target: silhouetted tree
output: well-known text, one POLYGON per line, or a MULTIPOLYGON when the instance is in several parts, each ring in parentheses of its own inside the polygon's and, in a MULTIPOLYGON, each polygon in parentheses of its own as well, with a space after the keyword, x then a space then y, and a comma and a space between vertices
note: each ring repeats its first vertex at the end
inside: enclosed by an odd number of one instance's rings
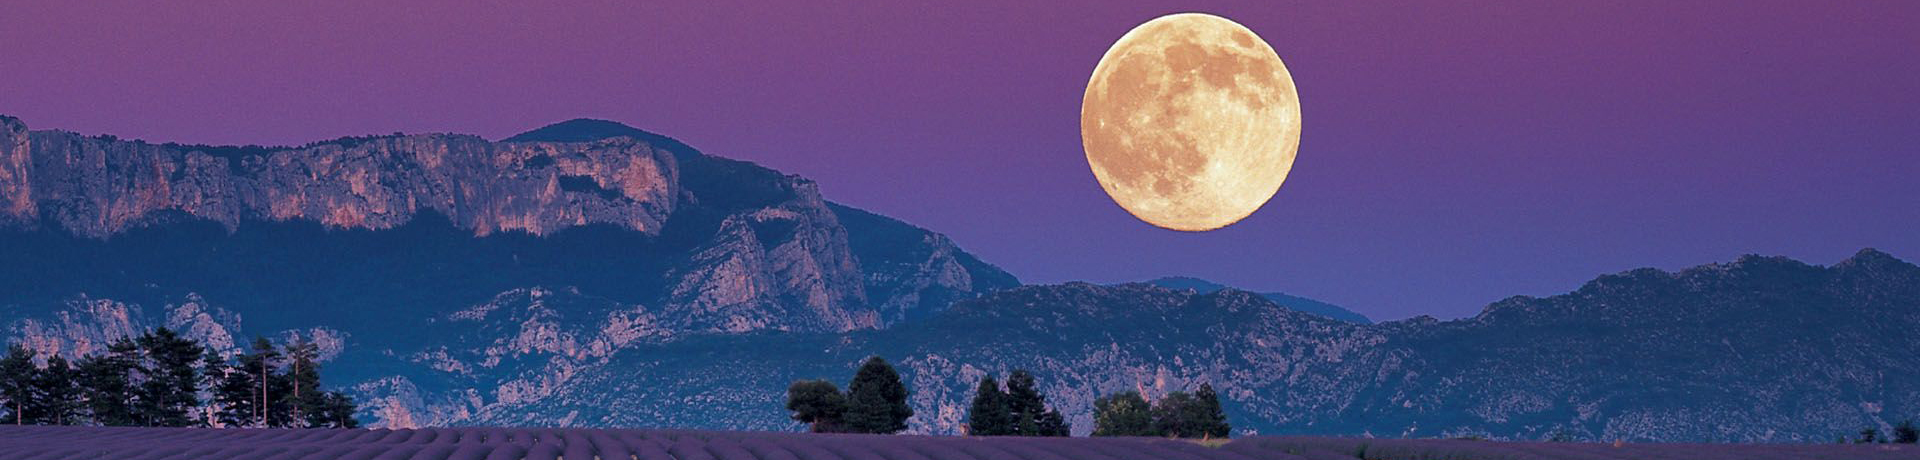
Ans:
POLYGON ((999 383, 992 375, 986 375, 981 378, 968 412, 968 434, 978 436, 996 436, 1013 434, 1013 416, 1010 410, 1007 394, 1001 390, 999 383))
POLYGON ((1092 436, 1159 436, 1154 427, 1152 406, 1136 391, 1128 391, 1097 398, 1094 403, 1095 413, 1095 426, 1092 436))
POLYGON ((859 369, 847 389, 847 410, 843 417, 849 431, 861 433, 890 434, 905 430, 907 426, 905 422, 913 415, 914 411, 907 403, 908 391, 895 370, 882 357, 874 356, 866 360, 859 369))
POLYGON ((285 418, 273 414, 275 408, 273 394, 281 386, 277 380, 281 380, 276 372, 283 358, 270 341, 262 337, 256 337, 252 346, 253 352, 242 356, 239 361, 240 366, 249 376, 252 395, 250 406, 253 410, 253 423, 257 426, 280 426, 275 423, 276 417, 285 418))
POLYGON ((84 407, 81 390, 78 384, 77 372, 66 359, 58 355, 48 357, 46 368, 39 371, 35 383, 39 409, 36 423, 55 425, 67 425, 77 423, 84 407))
POLYGON ((219 416, 223 411, 226 402, 221 396, 221 387, 230 371, 230 367, 223 356, 211 347, 202 349, 199 375, 201 379, 199 385, 202 390, 201 394, 204 404, 200 409, 199 426, 215 426, 221 422, 219 416))
POLYGON ((1198 407, 1195 414, 1197 418, 1196 422, 1197 428, 1203 436, 1214 438, 1226 438, 1230 437, 1231 426, 1228 422, 1221 403, 1215 390, 1207 383, 1202 383, 1194 395, 1198 407))
POLYGON ((1894 427, 1893 438, 1893 442, 1897 443, 1910 444, 1920 443, 1920 428, 1916 428, 1914 421, 1910 419, 1902 422, 1894 427))
POLYGON ((1870 444, 1880 442, 1878 429, 1870 427, 1860 431, 1859 433, 1860 437, 1854 442, 1864 444, 1870 444))
POLYGON ((134 382, 141 372, 141 351, 131 339, 123 337, 109 345, 105 355, 83 357, 78 364, 82 392, 90 416, 95 424, 110 426, 137 426, 142 424, 134 407, 142 395, 134 382))
POLYGON ((825 380, 802 380, 790 384, 786 409, 793 412, 792 418, 797 421, 810 424, 810 431, 818 433, 842 432, 846 431, 842 418, 847 410, 847 399, 833 383, 825 380))
POLYGON ((323 390, 317 362, 317 348, 302 341, 289 346, 288 372, 278 374, 280 356, 269 341, 256 340, 254 352, 241 355, 238 364, 229 364, 218 353, 164 327, 133 338, 122 338, 109 345, 106 354, 81 357, 76 366, 58 355, 47 357, 45 369, 35 368, 32 350, 15 345, 0 361, 0 414, 17 424, 78 424, 90 417, 93 424, 112 426, 181 426, 218 424, 231 426, 314 427, 356 427, 356 406, 347 395, 323 390), (277 399, 268 399, 271 394, 283 395, 277 399))
POLYGON ((1065 437, 1071 436, 1071 425, 1057 409, 1049 408, 1046 412, 1042 414, 1037 418, 1036 423, 1039 430, 1034 434, 1038 436, 1065 437))
POLYGON ((291 388, 281 398, 281 405, 288 408, 291 422, 288 426, 317 426, 309 415, 323 410, 326 399, 320 388, 319 366, 316 362, 318 357, 318 346, 296 336, 293 341, 284 347, 288 368, 285 378, 291 388))
POLYGON ((1007 379, 1007 389, 1008 407, 1014 418, 1014 435, 1029 436, 1039 435, 1039 419, 1045 410, 1044 397, 1037 391, 1035 378, 1028 371, 1017 369, 1010 373, 1007 379))
POLYGON ((350 397, 338 392, 326 392, 323 397, 323 402, 320 411, 315 414, 318 418, 310 418, 310 426, 334 428, 355 428, 359 426, 358 421, 354 418, 357 407, 350 397))
POLYGON ((6 419, 17 425, 26 424, 29 407, 36 404, 35 381, 38 371, 33 362, 34 352, 30 349, 16 343, 9 347, 5 357, 0 359, 0 400, 4 400, 7 413, 6 419))
POLYGON ((255 425, 258 421, 259 406, 257 397, 259 390, 256 372, 250 372, 245 364, 251 362, 249 354, 244 353, 235 357, 239 365, 231 366, 221 363, 219 381, 213 388, 211 399, 215 407, 213 416, 224 426, 235 427, 255 425))
POLYGON ((162 327, 141 336, 136 342, 144 353, 148 364, 146 378, 139 386, 141 394, 140 404, 134 405, 148 426, 183 427, 196 423, 190 415, 199 407, 198 393, 200 380, 198 366, 201 361, 202 347, 195 341, 178 335, 168 328, 162 327))
POLYGON ((1177 391, 1169 394, 1154 405, 1154 425, 1157 435, 1185 438, 1203 437, 1202 408, 1198 401, 1189 393, 1177 391))
POLYGON ((989 421, 988 432, 978 434, 991 435, 1043 436, 1066 436, 1070 434, 1070 426, 1058 412, 1047 408, 1044 395, 1038 391, 1035 376, 1024 370, 1014 370, 1008 375, 1005 393, 1000 393, 996 385, 989 393, 990 376, 982 381, 978 395, 987 395, 995 400, 991 404, 977 396, 974 407, 976 413, 981 410, 990 410, 985 420, 989 421))

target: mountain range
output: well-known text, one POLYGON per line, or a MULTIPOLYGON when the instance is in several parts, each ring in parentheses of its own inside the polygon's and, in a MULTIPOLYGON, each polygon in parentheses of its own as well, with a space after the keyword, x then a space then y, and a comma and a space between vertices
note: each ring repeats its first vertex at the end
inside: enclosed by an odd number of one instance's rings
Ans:
MULTIPOLYGON (((1333 304, 1280 292, 1266 292, 1258 294, 1286 308, 1357 324, 1372 324, 1372 320, 1363 315, 1333 304)), ((1193 290, 1202 294, 1210 293, 1230 288, 1228 286, 1193 277, 1164 277, 1145 281, 1144 283, 1166 288, 1180 290, 1193 290)))
POLYGON ((1080 283, 1027 286, 935 232, 823 199, 811 181, 756 165, 707 155, 671 138, 606 121, 574 119, 495 142, 456 133, 350 137, 290 147, 159 144, 27 127, 19 119, 0 117, 0 298, 0 339, 71 357, 98 351, 113 338, 164 324, 228 353, 253 335, 320 342, 327 379, 362 401, 362 419, 378 426, 501 425, 618 426, 798 430, 781 406, 785 384, 799 378, 845 379, 868 354, 894 360, 912 390, 914 433, 957 433, 977 378, 1027 368, 1082 435, 1091 429, 1091 401, 1097 395, 1134 388, 1154 398, 1207 381, 1219 389, 1241 433, 1693 441, 1815 441, 1920 414, 1920 267, 1870 249, 1829 267, 1758 255, 1674 272, 1645 269, 1603 276, 1565 295, 1502 299, 1474 317, 1447 321, 1424 317, 1376 324, 1338 307, 1280 294, 1256 294, 1187 278, 1109 286, 1080 283))

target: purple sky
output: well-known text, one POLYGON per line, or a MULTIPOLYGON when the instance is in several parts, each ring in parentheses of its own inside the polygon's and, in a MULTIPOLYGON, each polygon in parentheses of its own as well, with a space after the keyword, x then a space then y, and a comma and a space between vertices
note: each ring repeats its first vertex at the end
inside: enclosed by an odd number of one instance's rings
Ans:
POLYGON ((1672 269, 1763 252, 1828 265, 1868 245, 1920 260, 1920 10, 1920 2, 1476 2, 1137 2, 949 2, 965 10, 889 1, 859 6, 782 6, 788 2, 565 2, 566 8, 482 1, 386 2, 32 2, 6 6, 0 26, 0 110, 38 129, 56 128, 159 141, 290 144, 354 134, 437 131, 501 137, 570 117, 603 117, 679 138, 709 153, 757 162, 818 180, 827 197, 941 231, 1029 282, 1132 280, 1186 274, 1258 290, 1280 290, 1340 304, 1378 319, 1466 316, 1507 295, 1562 293, 1599 274, 1646 266, 1672 269), (1132 26, 1160 14, 1192 10, 1216 13, 1243 23, 1267 39, 1288 64, 1300 89, 1305 127, 1296 168, 1277 196, 1247 221, 1200 235, 1162 230, 1135 221, 1102 193, 1085 164, 1078 137, 1078 107, 1087 76, 1107 46, 1132 26))

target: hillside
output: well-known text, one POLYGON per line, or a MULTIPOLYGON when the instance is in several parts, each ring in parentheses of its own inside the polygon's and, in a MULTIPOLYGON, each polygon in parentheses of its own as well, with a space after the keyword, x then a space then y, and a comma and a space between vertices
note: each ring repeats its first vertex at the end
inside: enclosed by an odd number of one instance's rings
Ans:
POLYGON ((974 382, 983 374, 1021 368, 1034 371, 1050 401, 1061 406, 1079 434, 1091 429, 1091 400, 1100 394, 1139 388, 1151 397, 1209 382, 1220 389, 1236 427, 1244 433, 1543 439, 1556 436, 1595 440, 1824 442, 1873 424, 1884 430, 1920 409, 1920 268, 1870 249, 1828 268, 1761 256, 1671 273, 1648 269, 1601 277, 1572 293, 1546 298, 1516 298, 1496 303, 1474 318, 1443 322, 1426 318, 1358 326, 1288 309, 1256 294, 1229 289, 1208 294, 1138 284, 1103 286, 1080 283, 1016 288, 961 302, 936 318, 885 330, 832 334, 776 333, 699 337, 627 347, 534 398, 499 404, 449 398, 423 412, 467 415, 442 421, 453 424, 604 426, 656 425, 779 430, 797 429, 780 408, 784 384, 800 377, 844 380, 863 356, 880 353, 898 365, 914 391, 914 432, 957 433, 974 382))
MULTIPOLYGON (((1280 292, 1264 292, 1258 294, 1288 308, 1357 324, 1373 324, 1372 320, 1363 315, 1339 306, 1316 300, 1280 292)), ((1164 277, 1146 281, 1144 283, 1171 289, 1190 289, 1202 293, 1209 293, 1229 288, 1227 286, 1202 279, 1187 277, 1164 277)))

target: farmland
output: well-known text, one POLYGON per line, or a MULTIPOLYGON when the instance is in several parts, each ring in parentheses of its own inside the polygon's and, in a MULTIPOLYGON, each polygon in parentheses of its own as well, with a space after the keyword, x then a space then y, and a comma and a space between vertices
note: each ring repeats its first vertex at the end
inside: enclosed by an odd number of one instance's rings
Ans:
POLYGON ((132 428, 0 426, 0 457, 23 459, 368 459, 477 460, 538 459, 729 460, 1177 460, 1229 459, 1338 460, 1354 459, 1393 460, 1676 459, 1731 459, 1752 460, 1825 459, 1844 460, 1920 459, 1920 446, 1887 444, 1633 444, 1502 442, 1458 440, 1391 440, 1351 438, 1253 437, 1215 444, 1155 438, 1038 438, 851 435, 673 430, 506 428, 441 428, 413 430, 132 428))

